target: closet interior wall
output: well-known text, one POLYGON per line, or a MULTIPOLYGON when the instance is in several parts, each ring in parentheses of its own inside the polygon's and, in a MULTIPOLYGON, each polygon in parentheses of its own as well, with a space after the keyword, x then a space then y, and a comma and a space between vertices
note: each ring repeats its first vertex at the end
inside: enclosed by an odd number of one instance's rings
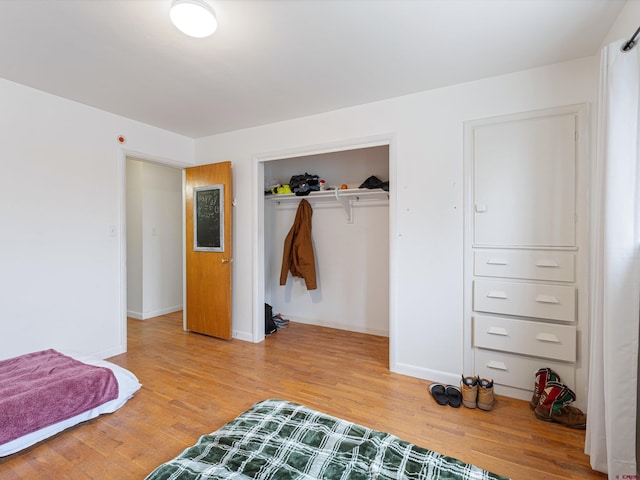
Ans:
MULTIPOLYGON (((265 196, 265 301, 274 307, 274 313, 280 313, 292 321, 383 336, 389 336, 389 203, 385 195, 383 200, 353 200, 352 223, 347 221, 347 212, 337 201, 329 199, 315 199, 313 195, 278 201, 278 196, 265 196), (309 292, 303 279, 292 277, 289 273, 285 287, 279 284, 284 240, 293 223, 299 202, 303 198, 309 201, 313 210, 312 221, 312 235, 315 254, 318 288, 309 292)), ((382 180, 389 180, 389 146, 379 146, 269 161, 264 164, 265 190, 275 184, 287 184, 292 175, 308 173, 316 174, 330 186, 356 188, 372 174, 382 180)))

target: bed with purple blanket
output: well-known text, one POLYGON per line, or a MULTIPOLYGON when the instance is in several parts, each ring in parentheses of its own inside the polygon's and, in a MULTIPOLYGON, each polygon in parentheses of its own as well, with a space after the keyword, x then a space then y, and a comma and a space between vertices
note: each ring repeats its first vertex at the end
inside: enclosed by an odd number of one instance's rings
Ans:
POLYGON ((110 413, 121 407, 141 386, 136 377, 129 371, 109 362, 84 356, 69 356, 50 349, 0 361, 0 457, 14 453, 49 437, 67 428, 105 413, 110 413))

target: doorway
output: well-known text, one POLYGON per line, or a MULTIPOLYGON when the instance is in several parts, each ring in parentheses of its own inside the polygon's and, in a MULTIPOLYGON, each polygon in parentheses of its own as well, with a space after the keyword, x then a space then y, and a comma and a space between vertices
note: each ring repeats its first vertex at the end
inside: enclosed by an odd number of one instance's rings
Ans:
POLYGON ((126 219, 126 265, 127 279, 126 304, 127 316, 141 320, 179 311, 183 309, 183 269, 182 236, 183 214, 182 201, 183 181, 182 169, 150 162, 133 157, 127 156, 125 165, 126 203, 125 207, 126 219))

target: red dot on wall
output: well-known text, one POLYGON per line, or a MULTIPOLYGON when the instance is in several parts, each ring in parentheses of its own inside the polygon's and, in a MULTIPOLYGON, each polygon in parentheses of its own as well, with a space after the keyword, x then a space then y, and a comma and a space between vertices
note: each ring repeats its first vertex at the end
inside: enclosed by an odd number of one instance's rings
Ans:
POLYGON ((126 142, 126 138, 122 135, 118 136, 118 141, 120 144, 124 144, 126 142))

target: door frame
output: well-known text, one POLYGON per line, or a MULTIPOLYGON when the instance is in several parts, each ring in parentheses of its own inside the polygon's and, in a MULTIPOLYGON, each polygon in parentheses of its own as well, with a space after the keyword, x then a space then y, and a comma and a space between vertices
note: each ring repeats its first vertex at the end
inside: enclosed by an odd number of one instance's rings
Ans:
POLYGON ((264 256, 265 252, 264 223, 264 166, 265 162, 292 158, 388 145, 389 149, 389 267, 389 369, 396 372, 397 358, 397 277, 397 214, 397 177, 398 137, 396 132, 373 136, 356 138, 335 142, 303 146, 279 151, 256 154, 253 158, 254 197, 253 260, 254 269, 253 280, 253 323, 252 340, 257 343, 264 340, 265 268, 264 256))
POLYGON ((182 244, 181 248, 183 267, 182 289, 183 307, 183 329, 186 329, 186 278, 185 273, 186 265, 185 238, 186 234, 185 229, 185 169, 194 165, 174 160, 168 158, 120 147, 118 154, 119 222, 118 228, 120 252, 119 258, 120 282, 119 302, 120 306, 120 339, 121 353, 127 352, 127 251, 126 247, 127 241, 127 217, 126 213, 127 205, 126 192, 127 172, 127 157, 153 164, 180 169, 182 178, 182 198, 181 202, 182 228, 182 244))

